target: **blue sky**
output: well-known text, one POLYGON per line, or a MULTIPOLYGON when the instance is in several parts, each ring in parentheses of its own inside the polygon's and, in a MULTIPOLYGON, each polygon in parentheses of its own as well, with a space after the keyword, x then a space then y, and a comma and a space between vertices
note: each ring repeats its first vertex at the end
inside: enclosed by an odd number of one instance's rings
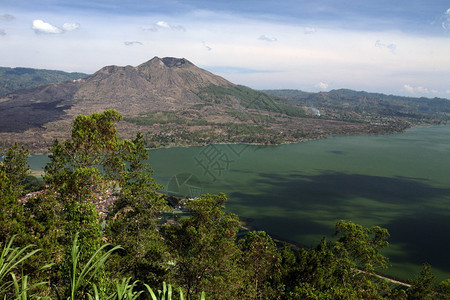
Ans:
POLYGON ((92 73, 106 65, 138 65, 156 56, 184 57, 198 66, 220 75, 233 82, 258 89, 288 88, 314 91, 346 88, 391 94, 450 98, 450 1, 356 0, 276 1, 261 0, 219 1, 193 0, 188 1, 118 0, 65 1, 57 0, 3 0, 0 4, 0 66, 41 68, 92 73))

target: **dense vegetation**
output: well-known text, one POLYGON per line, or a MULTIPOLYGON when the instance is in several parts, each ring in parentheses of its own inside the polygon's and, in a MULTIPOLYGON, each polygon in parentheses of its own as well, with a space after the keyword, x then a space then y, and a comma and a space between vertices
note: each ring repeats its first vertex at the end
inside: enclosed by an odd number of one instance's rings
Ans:
POLYGON ((388 267, 388 259, 381 254, 381 250, 388 246, 389 231, 379 227, 365 228, 350 221, 338 221, 333 240, 323 239, 314 249, 299 249, 275 240, 262 231, 248 231, 242 228, 238 217, 225 211, 226 195, 207 195, 185 202, 190 217, 176 218, 167 202, 167 196, 157 192, 162 188, 153 181, 151 167, 143 163, 148 157, 141 133, 132 140, 119 140, 115 126, 122 118, 115 110, 109 110, 87 116, 80 115, 74 120, 71 138, 65 141, 55 140, 50 150, 50 162, 45 169, 45 186, 30 197, 24 197, 31 187, 26 185, 28 172, 27 162, 28 150, 15 144, 8 150, 0 167, 0 240, 2 247, 0 259, 0 297, 7 299, 196 299, 205 295, 207 299, 448 299, 450 295, 450 279, 436 285, 430 266, 426 264, 410 285, 396 284, 378 276, 376 272, 388 267), (158 298, 153 290, 164 286, 158 298))
POLYGON ((327 135, 356 134, 380 134, 400 132, 418 124, 441 124, 449 122, 450 110, 450 101, 446 99, 415 98, 354 91, 344 89, 318 93, 310 93, 294 90, 276 90, 256 91, 244 86, 223 87, 211 85, 200 89, 195 93, 203 102, 188 109, 169 111, 151 111, 132 117, 126 117, 125 121, 144 126, 149 126, 159 129, 144 135, 145 146, 153 148, 176 145, 195 145, 211 143, 241 143, 276 144, 321 138, 327 135))
POLYGON ((0 97, 16 91, 33 88, 45 84, 64 81, 74 80, 86 77, 89 75, 81 73, 69 73, 61 71, 26 68, 12 68, 0 67, 0 97))
POLYGON ((313 93, 309 93, 297 90, 266 90, 265 92, 270 95, 295 101, 309 107, 319 110, 323 116, 340 120, 346 120, 368 122, 373 124, 386 122, 390 122, 395 127, 401 128, 402 126, 406 128, 412 125, 425 123, 434 124, 438 124, 444 122, 448 122, 450 114, 450 100, 441 98, 423 98, 406 97, 376 93, 370 93, 362 91, 356 91, 345 89, 340 89, 327 92, 313 93))
POLYGON ((225 104, 231 106, 235 103, 239 102, 240 107, 242 110, 253 109, 285 114, 291 116, 304 116, 306 115, 302 108, 296 106, 281 98, 275 98, 265 93, 251 89, 244 86, 238 85, 233 88, 217 86, 210 86, 201 88, 197 95, 207 103, 225 104))

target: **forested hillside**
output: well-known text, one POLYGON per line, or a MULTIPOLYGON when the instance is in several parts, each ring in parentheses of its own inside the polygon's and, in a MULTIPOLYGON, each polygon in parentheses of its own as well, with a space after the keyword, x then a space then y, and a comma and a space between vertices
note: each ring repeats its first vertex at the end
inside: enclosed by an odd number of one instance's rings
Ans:
POLYGON ((450 279, 436 284, 430 265, 425 264, 423 270, 407 284, 389 281, 375 274, 390 266, 388 259, 380 252, 388 246, 389 231, 379 227, 365 228, 350 221, 338 221, 333 239, 321 239, 313 249, 296 248, 274 239, 262 231, 249 231, 242 227, 238 216, 225 211, 226 199, 225 194, 211 195, 207 194, 195 199, 184 199, 180 203, 188 213, 188 217, 178 218, 168 201, 168 196, 160 193, 161 187, 152 179, 152 168, 143 162, 148 158, 141 133, 132 139, 119 139, 116 128, 122 117, 115 109, 89 115, 80 115, 74 119, 70 138, 63 141, 55 140, 51 148, 50 161, 45 168, 45 186, 30 185, 27 162, 28 150, 15 145, 6 152, 0 166, 0 240, 3 251, 0 258, 0 298, 11 299, 148 299, 163 286, 164 299, 198 299, 202 296, 208 299, 448 299, 450 295, 450 279))
POLYGON ((368 123, 375 127, 380 124, 384 124, 387 131, 396 132, 418 124, 436 124, 447 123, 450 118, 450 100, 442 98, 423 98, 406 97, 376 93, 370 93, 362 91, 355 91, 347 89, 340 89, 327 92, 309 93, 297 90, 264 90, 267 94, 294 101, 305 107, 309 107, 309 109, 322 117, 338 120, 368 123))
POLYGON ((87 74, 74 72, 70 73, 61 71, 29 68, 12 68, 0 67, 0 97, 1 97, 7 94, 21 90, 33 88, 42 85, 51 83, 67 81, 80 79, 88 76, 87 74))

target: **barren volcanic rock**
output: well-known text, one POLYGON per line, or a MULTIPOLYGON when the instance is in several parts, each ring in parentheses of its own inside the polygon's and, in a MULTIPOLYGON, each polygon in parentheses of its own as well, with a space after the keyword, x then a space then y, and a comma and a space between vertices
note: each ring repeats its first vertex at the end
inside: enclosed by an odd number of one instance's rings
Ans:
POLYGON ((87 114, 108 109, 115 109, 125 116, 132 116, 146 111, 177 110, 202 102, 195 93, 200 87, 211 86, 219 86, 230 87, 234 85, 222 78, 197 67, 186 59, 168 58, 161 59, 157 57, 136 67, 128 66, 123 67, 115 66, 108 66, 101 69, 89 77, 68 82, 55 83, 28 90, 10 94, 0 99, 0 132, 23 132, 30 129, 44 128, 47 123, 67 119, 71 119, 79 113, 87 114))
POLYGON ((263 143, 268 144, 298 141, 337 132, 356 133, 367 131, 367 126, 363 124, 316 119, 312 119, 304 108, 293 101, 283 100, 243 86, 236 85, 219 76, 197 67, 184 58, 160 58, 156 57, 138 66, 106 66, 92 75, 82 79, 50 84, 10 94, 0 99, 0 151, 15 142, 23 144, 33 151, 45 151, 55 138, 62 139, 69 137, 73 118, 80 114, 89 114, 115 108, 125 119, 118 124, 119 134, 125 138, 131 138, 139 131, 143 133, 148 146, 155 147, 174 145, 189 145, 219 142, 250 143, 263 143))

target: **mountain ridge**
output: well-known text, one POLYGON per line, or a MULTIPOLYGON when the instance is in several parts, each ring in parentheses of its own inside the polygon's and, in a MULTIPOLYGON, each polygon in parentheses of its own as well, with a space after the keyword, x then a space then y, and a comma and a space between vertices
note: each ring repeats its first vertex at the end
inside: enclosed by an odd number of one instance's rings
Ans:
POLYGON ((0 98, 0 148, 5 148, 16 140, 35 151, 45 151, 55 138, 66 138, 70 130, 72 119, 78 115, 115 109, 124 116, 124 121, 119 124, 119 133, 127 139, 141 131, 148 147, 158 147, 174 145, 197 145, 211 143, 246 143, 275 144, 300 141, 322 137, 332 134, 386 133, 397 132, 416 124, 421 117, 424 122, 434 123, 436 118, 421 112, 414 115, 407 110, 412 104, 387 104, 379 99, 362 99, 368 95, 354 99, 349 95, 338 95, 344 92, 310 93, 296 92, 292 96, 282 92, 256 91, 244 86, 234 84, 223 78, 196 66, 185 58, 155 57, 137 66, 106 66, 89 76, 68 81, 49 84, 9 94, 0 98), (374 110, 373 106, 378 103, 383 103, 385 111, 376 111, 384 118, 374 118, 367 109, 374 110), (321 105, 319 114, 310 107, 321 105))
POLYGON ((87 77, 88 74, 76 72, 66 72, 57 70, 39 69, 20 67, 11 68, 9 67, 0 67, 0 97, 1 97, 19 90, 30 89, 41 85, 64 81, 78 80, 76 79, 87 77))

